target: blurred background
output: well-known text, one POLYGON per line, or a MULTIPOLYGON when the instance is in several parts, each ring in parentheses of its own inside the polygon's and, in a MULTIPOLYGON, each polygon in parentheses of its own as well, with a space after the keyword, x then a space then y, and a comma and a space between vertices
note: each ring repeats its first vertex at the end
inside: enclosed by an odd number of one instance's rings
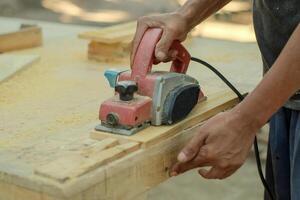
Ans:
MULTIPOLYGON (((88 25, 105 26, 133 20, 141 16, 156 13, 160 13, 173 11, 186 1, 184 0, 153 0, 149 1, 145 0, 0 0, 0 16, 40 20, 73 24, 88 25)), ((216 14, 214 15, 213 19, 220 21, 228 21, 234 23, 247 24, 251 24, 251 2, 248 0, 235 0, 228 5, 216 14)))

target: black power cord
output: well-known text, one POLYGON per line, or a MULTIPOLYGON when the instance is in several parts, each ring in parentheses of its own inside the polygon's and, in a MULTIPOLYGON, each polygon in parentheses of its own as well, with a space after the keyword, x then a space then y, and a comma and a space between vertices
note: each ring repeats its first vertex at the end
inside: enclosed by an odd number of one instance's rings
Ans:
MULTIPOLYGON (((227 80, 218 70, 208 63, 200 59, 193 57, 191 57, 191 60, 195 62, 199 63, 205 66, 212 71, 229 87, 238 97, 241 102, 244 98, 244 96, 227 80)), ((255 155, 257 166, 258 171, 261 181, 271 200, 275 200, 275 199, 268 184, 267 183, 265 178, 264 177, 263 173, 262 168, 259 151, 258 146, 257 138, 255 135, 254 142, 254 147, 255 155)))

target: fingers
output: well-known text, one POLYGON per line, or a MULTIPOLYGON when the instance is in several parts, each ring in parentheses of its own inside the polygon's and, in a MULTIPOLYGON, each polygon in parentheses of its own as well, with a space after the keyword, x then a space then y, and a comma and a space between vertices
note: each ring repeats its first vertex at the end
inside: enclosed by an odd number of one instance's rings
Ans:
POLYGON ((198 171, 200 175, 204 178, 209 179, 223 179, 228 177, 232 175, 241 165, 242 164, 234 164, 236 163, 231 161, 225 160, 220 160, 210 145, 205 145, 200 148, 198 153, 192 160, 185 162, 179 162, 174 165, 171 169, 170 175, 172 176, 176 176, 189 170, 201 167, 204 167, 211 166, 211 170, 201 169, 198 171))
POLYGON ((161 37, 161 38, 156 45, 155 52, 155 56, 159 61, 163 62, 167 62, 171 60, 170 54, 169 50, 174 40, 173 32, 172 34, 168 29, 164 29, 163 33, 161 37))
MULTIPOLYGON (((156 46, 154 64, 158 64, 160 62, 166 62, 170 61, 173 57, 176 57, 177 53, 173 52, 168 52, 171 45, 173 41, 173 36, 171 39, 170 37, 171 35, 167 32, 170 32, 164 29, 163 33, 160 40, 158 42, 156 46)), ((131 67, 132 67, 134 60, 135 55, 138 47, 146 30, 151 27, 159 27, 163 28, 160 24, 156 24, 156 22, 150 21, 149 21, 147 17, 143 17, 138 20, 137 25, 136 32, 133 40, 131 44, 132 50, 131 48, 130 63, 131 67)))
POLYGON ((197 156, 196 158, 188 162, 184 163, 179 162, 177 163, 172 167, 170 175, 172 176, 176 176, 177 175, 185 172, 192 169, 201 167, 208 166, 211 164, 203 158, 197 156))
MULTIPOLYGON (((175 60, 178 54, 178 51, 174 49, 170 49, 168 53, 168 58, 162 62, 168 62, 172 60, 175 60)), ((160 63, 161 61, 162 60, 158 60, 155 56, 153 63, 154 65, 155 63, 155 65, 160 63)))
POLYGON ((224 168, 217 166, 213 166, 212 168, 208 170, 206 169, 199 169, 198 172, 203 178, 210 179, 224 179, 232 175, 237 169, 235 168, 224 168))
POLYGON ((204 144, 204 142, 207 136, 204 134, 203 134, 200 133, 195 136, 189 142, 181 151, 178 155, 178 158, 177 156, 178 161, 184 163, 189 161, 193 159, 198 153, 198 152, 201 153, 200 155, 200 157, 202 153, 205 153, 205 151, 204 151, 199 152, 199 151, 200 149, 204 144))
POLYGON ((136 32, 134 38, 132 42, 132 49, 130 57, 130 65, 132 68, 133 62, 133 60, 135 56, 137 49, 142 38, 145 32, 148 28, 148 24, 146 23, 144 18, 142 18, 138 20, 137 25, 136 32))
POLYGON ((203 178, 210 179, 217 179, 217 177, 218 173, 219 173, 216 167, 212 167, 212 168, 208 170, 206 169, 199 169, 198 172, 203 178))
POLYGON ((224 179, 232 175, 237 169, 235 168, 223 168, 217 165, 213 165, 213 163, 208 161, 203 160, 201 161, 193 161, 195 160, 185 163, 176 163, 172 168, 171 173, 170 171, 170 176, 176 176, 192 169, 198 168, 201 167, 207 167, 211 166, 211 168, 209 170, 205 169, 199 169, 198 172, 203 178, 210 179, 224 179))
MULTIPOLYGON (((186 162, 179 162, 175 164, 172 168, 172 172, 176 172, 176 176, 178 174, 180 174, 192 169, 207 166, 212 166, 213 164, 213 160, 209 157, 208 150, 210 148, 209 145, 205 145, 200 148, 197 144, 191 144, 192 146, 194 145, 199 147, 200 149, 198 150, 194 149, 197 151, 196 156, 195 156, 190 160, 186 162)), ((197 141, 196 139, 191 141, 193 141, 193 142, 197 141)), ((191 150, 189 150, 187 151, 191 152, 191 150)), ((199 138, 200 144, 201 142, 199 138)), ((186 150, 184 151, 187 152, 186 150)), ((185 148, 187 149, 189 148, 185 148)), ((180 157, 179 159, 181 159, 180 157)))
POLYGON ((199 169, 198 172, 203 178, 210 179, 223 179, 223 178, 226 173, 227 172, 223 169, 216 167, 212 167, 212 168, 208 170, 206 169, 199 169))
POLYGON ((137 25, 136 32, 133 40, 131 44, 132 50, 131 48, 130 63, 131 67, 132 67, 135 55, 140 42, 145 32, 148 28, 158 27, 163 29, 163 31, 162 35, 160 39, 156 45, 155 52, 155 57, 154 64, 158 64, 160 62, 167 62, 175 59, 177 55, 177 51, 169 51, 170 48, 174 40, 175 40, 174 35, 162 22, 158 21, 155 20, 155 18, 147 17, 142 17, 138 20, 137 25))
POLYGON ((230 170, 225 173, 224 173, 223 177, 220 178, 223 179, 224 179, 232 175, 236 170, 237 169, 232 169, 230 170))
POLYGON ((170 49, 168 53, 168 55, 171 60, 175 60, 178 54, 178 50, 172 49, 170 49))

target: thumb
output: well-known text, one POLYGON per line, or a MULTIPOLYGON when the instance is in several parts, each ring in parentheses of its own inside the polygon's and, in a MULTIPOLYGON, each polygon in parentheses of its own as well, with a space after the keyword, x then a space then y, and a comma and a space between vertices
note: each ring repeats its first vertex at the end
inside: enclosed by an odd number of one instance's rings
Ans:
POLYGON ((161 37, 159 41, 156 45, 155 52, 155 56, 158 61, 165 62, 169 60, 169 53, 168 53, 171 46, 174 40, 173 34, 166 30, 164 30, 161 37))
POLYGON ((188 143, 181 151, 178 155, 177 159, 179 160, 177 161, 184 163, 189 161, 193 159, 198 153, 200 149, 203 145, 206 138, 206 136, 200 133, 192 138, 188 143))

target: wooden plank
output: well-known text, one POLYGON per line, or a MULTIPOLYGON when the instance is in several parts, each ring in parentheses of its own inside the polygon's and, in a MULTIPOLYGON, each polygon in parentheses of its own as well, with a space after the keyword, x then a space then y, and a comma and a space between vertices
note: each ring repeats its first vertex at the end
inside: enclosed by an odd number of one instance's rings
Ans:
POLYGON ((101 184, 105 183, 105 191, 99 199, 120 200, 118 199, 127 200, 131 200, 140 195, 146 192, 160 183, 170 178, 169 175, 169 168, 176 162, 178 153, 196 132, 197 127, 180 132, 165 140, 164 140, 157 144, 145 149, 142 149, 135 153, 130 155, 127 159, 114 162, 108 165, 104 170, 107 178, 101 184))
POLYGON ((81 154, 75 153, 67 155, 63 155, 58 159, 39 167, 35 170, 35 174, 55 180, 62 183, 72 178, 78 177, 91 171, 107 163, 122 157, 129 153, 135 151, 139 148, 139 144, 135 142, 130 142, 114 146, 116 143, 116 139, 108 138, 101 141, 99 145, 95 148, 98 152, 94 150, 94 153, 90 154, 81 154))
MULTIPOLYGON (((81 150, 80 152, 73 152, 66 155, 62 155, 59 159, 53 161, 48 164, 39 167, 34 173, 39 174, 45 177, 51 178, 56 180, 60 182, 64 182, 69 179, 73 176, 76 176, 76 172, 75 172, 79 164, 83 162, 86 162, 86 158, 89 158, 93 156, 106 149, 111 148, 117 145, 118 145, 118 140, 113 138, 107 138, 98 142, 93 145, 81 150), (52 173, 53 169, 56 172, 52 173), (68 173, 67 174, 64 172, 68 171, 68 173)), ((81 173, 83 172, 78 172, 81 173)))
POLYGON ((184 134, 186 133, 182 132, 178 136, 178 134, 158 144, 146 149, 144 149, 138 154, 131 157, 130 162, 126 162, 112 163, 106 170, 107 178, 106 180, 107 192, 114 200, 121 199, 128 200, 133 199, 137 196, 146 192, 150 189, 169 178, 169 169, 176 159, 178 153, 186 142, 190 139, 194 132, 189 132, 189 134, 184 134), (121 180, 124 180, 125 183, 122 183, 121 180), (130 190, 130 188, 134 188, 134 190, 130 190))
POLYGON ((112 63, 119 62, 124 62, 128 61, 130 53, 130 44, 124 43, 107 44, 99 42, 93 41, 91 41, 88 46, 88 58, 91 60, 96 60, 102 62, 112 63))
POLYGON ((147 147, 155 144, 185 129, 193 126, 209 118, 222 111, 234 106, 238 101, 236 95, 229 91, 225 91, 227 92, 222 92, 208 96, 207 101, 202 102, 197 105, 189 115, 187 118, 182 121, 171 126, 152 126, 143 130, 132 136, 123 136, 97 131, 92 131, 89 136, 94 139, 102 139, 105 137, 110 137, 123 138, 137 142, 141 143, 143 147, 147 147))
POLYGON ((81 155, 85 157, 88 157, 92 155, 97 154, 102 151, 109 148, 116 146, 119 143, 117 139, 113 138, 106 138, 98 142, 93 145, 92 145, 85 149, 84 148, 80 154, 81 155))
POLYGON ((61 200, 63 199, 56 198, 47 194, 43 193, 44 194, 40 194, 33 190, 27 189, 29 188, 22 187, 15 185, 2 182, 0 182, 0 199, 3 200, 61 200))
POLYGON ((88 46, 88 58, 91 60, 96 60, 102 62, 112 63, 121 62, 125 62, 129 59, 130 49, 131 40, 132 40, 135 33, 136 27, 136 21, 132 21, 134 22, 130 22, 112 26, 93 31, 84 32, 79 34, 79 38, 91 40, 88 46))
MULTIPOLYGON (((35 175, 44 178, 46 185, 40 185, 43 189, 42 193, 51 196, 55 196, 55 199, 67 200, 72 199, 88 200, 92 199, 99 200, 117 200, 121 199, 126 200, 131 200, 144 193, 149 189, 169 178, 168 174, 170 166, 176 161, 176 157, 178 153, 183 146, 195 133, 194 129, 177 132, 168 137, 163 139, 159 142, 144 149, 139 149, 138 142, 133 144, 123 139, 122 146, 116 146, 107 149, 95 155, 88 158, 68 157, 61 155, 63 159, 54 161, 46 164, 41 168, 36 168, 35 175), (64 171, 59 176, 55 177, 59 172, 64 171), (77 162, 84 160, 83 162, 77 162)), ((235 104, 231 101, 236 98, 233 94, 231 99, 221 98, 223 101, 219 105, 224 105, 223 109, 228 109, 235 104)), ((37 196, 36 200, 42 200, 43 196, 37 196)), ((212 98, 208 98, 207 102, 211 102, 212 98)))
POLYGON ((29 27, 27 28, 23 28, 18 31, 10 33, 2 34, 0 36, 0 52, 5 52, 22 49, 35 47, 43 45, 42 44, 42 32, 41 28, 37 27, 29 27))
POLYGON ((79 38, 91 40, 96 42, 100 42, 105 44, 122 43, 126 43, 128 44, 132 39, 135 33, 136 27, 136 21, 132 21, 132 22, 125 23, 105 28, 102 28, 98 30, 85 32, 79 34, 79 38))
POLYGON ((0 83, 10 78, 14 75, 15 75, 22 70, 26 69, 25 68, 30 66, 37 62, 39 60, 40 56, 36 55, 13 55, 7 54, 9 55, 4 54, 2 55, 0 55, 0 83))

